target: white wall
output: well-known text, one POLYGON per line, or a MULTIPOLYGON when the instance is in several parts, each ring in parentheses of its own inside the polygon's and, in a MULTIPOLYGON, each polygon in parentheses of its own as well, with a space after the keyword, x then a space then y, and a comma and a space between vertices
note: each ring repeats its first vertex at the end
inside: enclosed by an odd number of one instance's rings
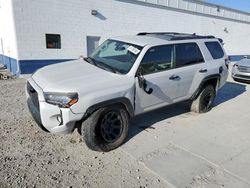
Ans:
POLYGON ((203 0, 133 0, 136 1, 159 5, 171 8, 179 9, 187 11, 189 11, 197 13, 201 13, 207 15, 218 17, 220 17, 243 22, 249 22, 250 24, 250 13, 245 12, 238 10, 215 4, 209 3, 203 0))
POLYGON ((16 35, 13 17, 12 3, 11 0, 0 0, 0 54, 3 55, 16 59, 18 58, 18 54, 16 40, 16 35), (1 41, 2 39, 2 43, 1 45, 1 41))
POLYGON ((77 58, 81 55, 86 55, 86 36, 102 36, 102 39, 112 36, 134 34, 143 31, 171 31, 213 35, 224 39, 227 53, 231 55, 235 55, 250 54, 250 39, 249 35, 250 31, 250 24, 207 16, 203 16, 199 14, 182 11, 177 11, 170 8, 151 5, 139 2, 139 5, 132 0, 46 0, 12 0, 14 4, 14 14, 16 22, 17 36, 19 55, 19 60, 40 59, 66 59, 77 58), (45 33, 61 34, 62 49, 46 49, 45 38, 45 33), (90 14, 92 9, 98 10, 99 14, 97 17, 90 14), (223 31, 226 27, 228 32, 223 31))

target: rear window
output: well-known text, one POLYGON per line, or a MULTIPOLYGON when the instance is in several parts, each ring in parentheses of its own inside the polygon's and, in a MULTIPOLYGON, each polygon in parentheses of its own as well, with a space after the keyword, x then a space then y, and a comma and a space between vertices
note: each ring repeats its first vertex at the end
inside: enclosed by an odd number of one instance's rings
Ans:
POLYGON ((205 42, 205 44, 207 47, 209 51, 213 58, 214 59, 219 59, 223 57, 224 57, 224 52, 222 48, 218 42, 205 42))

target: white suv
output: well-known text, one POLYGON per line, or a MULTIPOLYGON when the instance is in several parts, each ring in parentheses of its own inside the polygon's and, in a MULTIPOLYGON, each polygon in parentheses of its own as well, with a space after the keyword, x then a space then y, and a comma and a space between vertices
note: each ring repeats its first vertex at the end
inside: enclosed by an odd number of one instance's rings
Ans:
POLYGON ((225 83, 228 75, 227 62, 227 57, 222 46, 222 40, 211 36, 200 36, 193 34, 169 33, 141 33, 135 36, 116 37, 107 40, 94 51, 93 54, 86 58, 55 65, 48 66, 39 70, 28 79, 26 90, 27 96, 28 106, 33 117, 39 126, 44 130, 53 133, 71 133, 75 128, 79 129, 88 147, 94 150, 101 151, 109 151, 116 148, 122 144, 127 137, 130 118, 139 114, 181 101, 189 100, 193 101, 191 108, 194 112, 203 113, 208 111, 212 108, 212 104, 217 92, 225 83))

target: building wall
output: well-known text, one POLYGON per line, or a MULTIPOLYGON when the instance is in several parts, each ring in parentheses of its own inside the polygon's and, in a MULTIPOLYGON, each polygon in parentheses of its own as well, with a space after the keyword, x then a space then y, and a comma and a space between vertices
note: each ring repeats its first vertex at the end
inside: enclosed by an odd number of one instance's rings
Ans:
POLYGON ((13 17, 12 2, 9 0, 0 0, 0 63, 6 65, 13 73, 18 74, 19 70, 17 59, 18 59, 17 42, 16 37, 15 26, 13 17))
POLYGON ((76 59, 87 54, 87 36, 100 36, 102 41, 111 36, 135 34, 144 31, 169 31, 193 33, 209 35, 214 35, 224 39, 227 53, 231 55, 237 55, 250 54, 250 49, 248 46, 250 42, 248 35, 250 32, 250 25, 248 18, 248 14, 244 14, 239 12, 233 12, 229 10, 223 15, 218 16, 219 13, 213 13, 217 15, 209 15, 215 10, 203 5, 203 10, 206 14, 197 11, 199 7, 194 8, 192 4, 182 4, 188 0, 169 0, 170 5, 178 5, 183 7, 166 6, 167 0, 142 0, 104 0, 27 0, 13 0, 13 5, 15 22, 20 65, 23 72, 27 72, 26 68, 37 66, 36 68, 52 63, 72 59, 76 59), (61 34, 61 49, 46 49, 45 36, 46 33, 57 34, 61 34), (98 10, 98 15, 91 15, 91 10, 98 10), (233 13, 239 15, 233 17, 233 13), (229 19, 227 15, 232 15, 229 19), (184 9, 189 6, 188 10, 184 9))
POLYGON ((191 12, 198 13, 219 18, 225 18, 230 20, 234 20, 247 23, 250 23, 250 13, 245 12, 238 10, 215 4, 209 3, 203 0, 134 0, 140 2, 158 5, 165 7, 171 8, 178 9, 191 12))

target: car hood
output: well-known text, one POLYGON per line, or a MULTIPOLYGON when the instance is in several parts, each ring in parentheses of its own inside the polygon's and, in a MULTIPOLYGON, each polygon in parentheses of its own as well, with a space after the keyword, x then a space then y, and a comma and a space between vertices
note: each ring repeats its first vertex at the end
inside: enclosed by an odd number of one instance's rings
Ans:
POLYGON ((241 66, 250 67, 250 59, 244 59, 236 63, 237 65, 241 66))
POLYGON ((51 65, 40 69, 34 74, 33 74, 32 78, 41 88, 45 92, 81 92, 82 90, 87 91, 95 90, 99 89, 100 90, 108 86, 113 87, 120 84, 128 82, 127 75, 121 75, 106 71, 87 62, 83 60, 79 59, 79 60, 70 61, 58 64, 51 65))

